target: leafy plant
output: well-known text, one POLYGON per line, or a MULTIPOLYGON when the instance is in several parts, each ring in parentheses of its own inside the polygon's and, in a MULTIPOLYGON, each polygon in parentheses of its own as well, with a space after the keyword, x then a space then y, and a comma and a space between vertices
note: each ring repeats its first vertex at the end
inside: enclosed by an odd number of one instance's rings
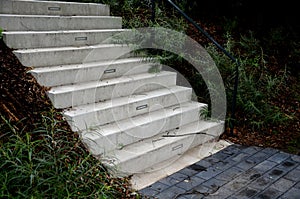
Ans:
POLYGON ((1 115, 1 120, 0 129, 1 133, 0 152, 0 194, 2 198, 117 198, 122 198, 125 193, 122 189, 123 183, 126 184, 126 179, 115 179, 109 176, 105 169, 94 157, 89 154, 81 143, 79 138, 71 132, 64 130, 61 126, 62 121, 57 121, 56 116, 60 113, 51 112, 46 115, 43 115, 43 119, 38 128, 31 132, 25 132, 18 128, 1 115))
MULTIPOLYGON (((270 125, 278 125, 292 119, 293 117, 285 113, 278 107, 271 102, 280 95, 280 90, 285 86, 286 70, 282 69, 281 76, 274 74, 268 69, 266 59, 267 61, 267 55, 265 55, 258 39, 256 39, 254 33, 250 31, 248 35, 242 35, 239 42, 235 42, 230 38, 230 34, 227 34, 228 38, 226 48, 230 52, 235 51, 239 52, 241 58, 239 58, 241 64, 239 70, 239 87, 237 99, 237 105, 239 110, 243 112, 244 117, 243 121, 248 123, 254 129, 261 129, 270 125)), ((235 73, 234 72, 235 65, 222 54, 217 51, 214 46, 208 46, 207 50, 212 56, 221 72, 226 85, 228 101, 232 100, 233 81, 235 73)))
POLYGON ((149 69, 148 72, 149 73, 159 73, 161 70, 161 66, 157 64, 152 65, 149 69))

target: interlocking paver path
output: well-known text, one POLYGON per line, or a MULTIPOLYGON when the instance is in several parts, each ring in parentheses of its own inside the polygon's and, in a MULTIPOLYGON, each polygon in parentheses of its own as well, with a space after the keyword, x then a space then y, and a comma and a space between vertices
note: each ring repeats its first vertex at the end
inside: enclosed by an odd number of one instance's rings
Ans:
POLYGON ((246 199, 250 198, 257 199, 300 199, 300 156, 283 152, 276 149, 251 146, 242 146, 237 144, 233 144, 222 150, 192 165, 164 178, 145 188, 140 191, 144 198, 159 199, 199 199, 203 198, 212 199, 246 199))

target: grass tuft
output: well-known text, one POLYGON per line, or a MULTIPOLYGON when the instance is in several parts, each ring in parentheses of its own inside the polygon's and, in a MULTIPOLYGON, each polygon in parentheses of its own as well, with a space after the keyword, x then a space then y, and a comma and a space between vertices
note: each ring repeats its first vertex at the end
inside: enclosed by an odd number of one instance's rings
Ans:
POLYGON ((26 132, 21 129, 18 129, 8 120, 1 115, 0 132, 2 133, 0 137, 0 194, 2 198, 102 198, 129 198, 131 193, 128 184, 128 179, 116 179, 111 177, 103 166, 89 153, 88 153, 78 137, 73 133, 67 131, 62 128, 62 121, 56 119, 59 113, 52 111, 42 116, 42 123, 31 132, 26 132))

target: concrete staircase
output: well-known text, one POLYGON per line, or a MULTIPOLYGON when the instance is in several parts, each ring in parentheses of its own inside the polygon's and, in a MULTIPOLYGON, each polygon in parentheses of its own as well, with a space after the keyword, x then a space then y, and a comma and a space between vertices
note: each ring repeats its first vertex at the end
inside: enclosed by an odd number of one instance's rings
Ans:
POLYGON ((109 43, 105 40, 115 35, 128 30, 122 29, 122 18, 110 16, 110 6, 99 4, 90 4, 50 1, 18 0, 0 0, 0 27, 4 30, 3 38, 8 47, 14 49, 14 53, 25 67, 29 67, 29 71, 42 86, 49 87, 48 95, 55 108, 60 109, 74 132, 78 132, 81 136, 83 141, 94 156, 98 157, 104 165, 120 174, 125 175, 155 171, 161 163, 181 156, 190 149, 212 140, 217 137, 223 132, 224 122, 214 122, 205 120, 200 117, 200 110, 207 108, 206 104, 199 103, 192 100, 192 89, 176 85, 177 73, 168 71, 151 72, 151 68, 159 66, 155 61, 146 61, 143 57, 133 54, 131 46, 109 43), (97 56, 90 56, 91 52, 96 53, 97 56))

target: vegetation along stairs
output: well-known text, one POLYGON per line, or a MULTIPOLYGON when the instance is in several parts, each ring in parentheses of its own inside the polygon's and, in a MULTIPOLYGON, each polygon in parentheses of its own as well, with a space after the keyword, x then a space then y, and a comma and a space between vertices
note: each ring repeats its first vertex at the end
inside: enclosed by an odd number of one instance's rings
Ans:
POLYGON ((163 162, 179 157, 192 148, 208 142, 219 136, 224 131, 224 122, 208 121, 200 117, 200 110, 205 109, 208 105, 192 100, 192 88, 180 86, 176 83, 177 73, 165 70, 151 72, 151 68, 159 64, 155 62, 145 59, 140 55, 133 53, 129 45, 122 45, 105 42, 107 38, 128 30, 122 29, 122 17, 110 16, 110 9, 108 5, 88 3, 76 3, 57 1, 12 0, 0 0, 0 26, 3 30, 3 39, 7 46, 11 48, 20 61, 36 79, 39 84, 49 88, 47 93, 54 107, 61 110, 74 133, 78 132, 89 150, 96 157, 105 165, 113 171, 121 175, 130 175, 140 173, 150 172, 163 162), (197 132, 208 132, 214 136, 205 135, 197 132))

